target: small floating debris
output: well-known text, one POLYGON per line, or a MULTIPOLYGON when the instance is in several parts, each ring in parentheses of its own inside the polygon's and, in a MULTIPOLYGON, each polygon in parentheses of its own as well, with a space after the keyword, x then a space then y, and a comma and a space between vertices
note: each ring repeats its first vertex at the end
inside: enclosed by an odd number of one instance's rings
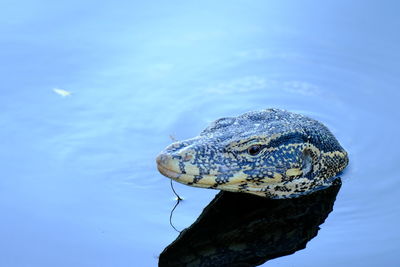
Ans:
POLYGON ((58 88, 53 88, 53 91, 59 95, 63 96, 61 97, 66 97, 71 95, 72 93, 66 90, 58 88))

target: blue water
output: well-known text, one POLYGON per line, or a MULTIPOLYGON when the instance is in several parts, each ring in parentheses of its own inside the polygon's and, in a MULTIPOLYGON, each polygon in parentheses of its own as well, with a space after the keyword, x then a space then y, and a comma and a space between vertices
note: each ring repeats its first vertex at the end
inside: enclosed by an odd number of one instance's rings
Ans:
MULTIPOLYGON (((308 243, 307 248, 292 255, 268 261, 267 266, 399 266, 398 249, 400 245, 399 218, 400 182, 398 172, 399 154, 400 40, 400 4, 396 1, 189 1, 115 1, 107 3, 95 1, 15 1, 3 0, 0 5, 0 75, 1 79, 0 116, 0 266, 18 267, 33 266, 156 266, 158 254, 178 236, 169 224, 169 214, 175 202, 167 179, 156 171, 155 156, 174 138, 179 140, 195 136, 211 121, 220 117, 238 115, 245 111, 276 107, 306 114, 326 124, 350 154, 350 164, 343 177, 343 184, 331 213, 316 237, 308 243)), ((181 229, 190 225, 217 192, 175 184, 175 188, 184 199, 173 215, 175 226, 181 229)))

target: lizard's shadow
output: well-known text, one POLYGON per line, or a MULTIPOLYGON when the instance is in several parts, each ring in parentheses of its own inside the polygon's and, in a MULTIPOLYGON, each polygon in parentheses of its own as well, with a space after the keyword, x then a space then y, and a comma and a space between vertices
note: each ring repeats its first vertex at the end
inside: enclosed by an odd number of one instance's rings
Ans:
POLYGON ((274 258, 291 254, 305 247, 308 241, 317 235, 319 229, 319 225, 323 223, 333 208, 334 202, 341 185, 341 181, 339 177, 332 186, 298 198, 275 200, 242 193, 221 192, 216 195, 193 224, 181 232, 177 239, 164 249, 159 258, 159 266, 256 266, 274 258))

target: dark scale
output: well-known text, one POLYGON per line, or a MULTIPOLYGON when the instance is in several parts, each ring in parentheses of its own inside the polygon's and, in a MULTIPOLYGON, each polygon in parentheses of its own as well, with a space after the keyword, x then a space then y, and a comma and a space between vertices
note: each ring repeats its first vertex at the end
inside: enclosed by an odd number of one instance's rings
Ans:
POLYGON ((196 183, 202 179, 204 177, 201 175, 194 175, 193 182, 191 183, 196 183))
POLYGON ((180 171, 182 174, 186 174, 185 166, 186 166, 184 162, 181 160, 179 162, 179 167, 180 171))
POLYGON ((229 182, 229 181, 232 176, 232 174, 220 174, 222 175, 218 175, 215 180, 216 183, 220 185, 220 184, 224 184, 228 182, 229 182))
POLYGON ((284 186, 276 186, 275 185, 274 190, 279 191, 287 192, 292 191, 284 186))
POLYGON ((239 186, 238 186, 241 191, 244 190, 246 190, 248 187, 247 183, 242 183, 244 184, 239 184, 239 186))

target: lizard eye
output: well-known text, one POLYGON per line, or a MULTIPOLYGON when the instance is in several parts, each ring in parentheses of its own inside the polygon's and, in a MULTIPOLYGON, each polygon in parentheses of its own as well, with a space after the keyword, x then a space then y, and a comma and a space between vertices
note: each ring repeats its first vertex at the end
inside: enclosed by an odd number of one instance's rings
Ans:
POLYGON ((247 150, 248 154, 252 156, 254 156, 260 153, 261 149, 262 151, 262 146, 260 145, 252 145, 254 146, 250 146, 247 150))

